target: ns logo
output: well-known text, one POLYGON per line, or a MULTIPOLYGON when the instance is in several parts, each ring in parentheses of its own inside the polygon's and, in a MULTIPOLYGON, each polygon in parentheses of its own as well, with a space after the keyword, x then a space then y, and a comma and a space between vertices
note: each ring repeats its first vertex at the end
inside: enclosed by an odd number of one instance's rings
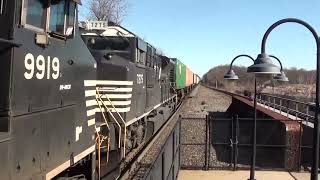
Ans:
POLYGON ((143 84, 143 74, 137 74, 137 84, 143 84))
POLYGON ((60 62, 58 58, 56 57, 51 58, 49 55, 46 60, 43 55, 39 55, 35 58, 34 55, 30 53, 27 53, 25 57, 24 62, 25 70, 24 75, 25 79, 31 79, 35 78, 40 79, 58 79, 60 76, 60 62))

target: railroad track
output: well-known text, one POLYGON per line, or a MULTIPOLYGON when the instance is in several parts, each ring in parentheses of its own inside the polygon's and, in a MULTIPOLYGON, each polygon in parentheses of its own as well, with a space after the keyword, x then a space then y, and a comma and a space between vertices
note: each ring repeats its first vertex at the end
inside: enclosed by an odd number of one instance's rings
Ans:
POLYGON ((250 97, 234 93, 224 90, 216 88, 203 84, 200 84, 203 86, 216 91, 226 94, 232 96, 236 96, 244 98, 249 100, 250 98, 250 97))
MULTIPOLYGON (((118 179, 122 180, 133 179, 136 174, 141 166, 141 162, 150 149, 168 127, 174 119, 176 119, 179 112, 181 108, 185 101, 186 96, 178 105, 175 111, 169 118, 166 122, 150 140, 146 142, 138 149, 134 155, 131 155, 131 159, 125 161, 125 164, 122 164, 122 167, 120 176, 118 179)), ((150 162, 151 165, 155 162, 150 162)), ((156 159, 156 157, 153 158, 156 159)))

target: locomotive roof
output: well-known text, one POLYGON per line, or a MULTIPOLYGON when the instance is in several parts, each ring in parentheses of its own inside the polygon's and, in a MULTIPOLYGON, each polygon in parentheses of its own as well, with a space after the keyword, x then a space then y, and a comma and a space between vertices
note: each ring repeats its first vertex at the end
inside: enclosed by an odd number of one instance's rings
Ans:
POLYGON ((108 22, 109 26, 101 28, 95 29, 96 28, 89 29, 85 29, 85 23, 89 23, 91 21, 85 21, 87 22, 82 22, 81 21, 80 26, 83 30, 83 31, 82 35, 87 36, 110 36, 129 37, 133 37, 137 38, 139 43, 141 46, 146 46, 142 49, 146 51, 147 47, 152 48, 149 50, 154 51, 155 54, 157 51, 157 49, 149 43, 144 40, 132 32, 125 28, 119 25, 117 25, 111 22, 108 22), (111 23, 111 27, 110 25, 111 23))
POLYGON ((137 37, 136 35, 125 29, 118 26, 109 26, 102 30, 98 30, 92 29, 94 30, 85 30, 83 34, 82 32, 82 35, 101 36, 113 36, 130 37, 137 37))

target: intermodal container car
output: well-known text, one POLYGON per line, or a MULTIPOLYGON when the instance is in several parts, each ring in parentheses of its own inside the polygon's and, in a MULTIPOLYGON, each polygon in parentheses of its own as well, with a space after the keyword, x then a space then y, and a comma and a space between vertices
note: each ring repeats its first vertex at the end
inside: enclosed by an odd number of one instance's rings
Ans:
POLYGON ((174 75, 175 73, 175 79, 174 77, 176 89, 181 89, 185 88, 186 76, 186 66, 179 60, 175 58, 172 59, 175 61, 175 66, 174 71, 175 71, 174 75))
POLYGON ((188 87, 192 85, 193 83, 193 77, 194 75, 192 71, 187 67, 186 68, 186 78, 185 87, 188 87))

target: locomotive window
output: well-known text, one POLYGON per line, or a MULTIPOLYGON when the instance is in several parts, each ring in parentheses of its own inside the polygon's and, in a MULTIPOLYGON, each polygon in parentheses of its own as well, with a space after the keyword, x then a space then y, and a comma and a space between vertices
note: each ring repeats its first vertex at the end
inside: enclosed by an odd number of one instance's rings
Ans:
POLYGON ((71 35, 73 32, 74 22, 75 12, 75 8, 76 4, 72 1, 66 0, 51 0, 50 11, 49 31, 57 33, 64 35, 71 35))
POLYGON ((146 66, 148 67, 150 63, 150 57, 147 51, 146 60, 146 66))
POLYGON ((137 58, 137 63, 142 64, 144 65, 146 61, 146 53, 142 50, 138 49, 137 58))
POLYGON ((69 2, 71 3, 68 3, 67 20, 66 25, 67 23, 66 31, 66 35, 69 35, 73 33, 73 29, 75 21, 75 17, 76 3, 75 3, 69 2))
POLYGON ((49 30, 55 32, 62 34, 64 34, 64 30, 65 12, 65 1, 63 0, 53 0, 51 1, 50 12, 50 21, 49 30))
POLYGON ((26 12, 24 19, 23 18, 24 23, 38 28, 45 29, 46 19, 46 9, 45 4, 43 0, 26 0, 24 4, 24 12, 26 12))

